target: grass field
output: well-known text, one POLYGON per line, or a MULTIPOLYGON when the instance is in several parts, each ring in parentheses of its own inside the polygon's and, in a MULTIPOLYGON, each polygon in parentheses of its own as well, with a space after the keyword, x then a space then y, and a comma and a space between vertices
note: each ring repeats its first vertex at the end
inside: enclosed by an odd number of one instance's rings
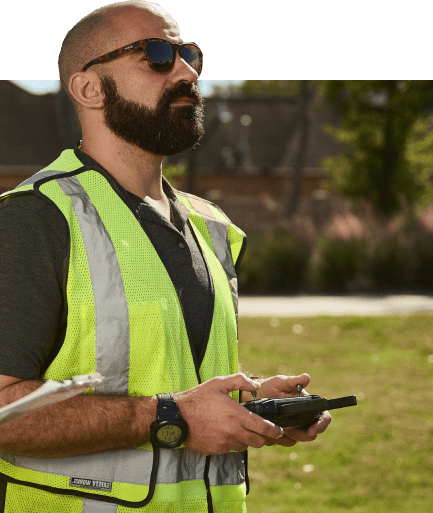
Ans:
POLYGON ((270 447, 249 450, 250 493, 247 499, 248 513, 322 513, 350 511, 354 513, 433 513, 433 316, 429 315, 370 317, 258 318, 239 317, 239 350, 242 369, 256 375, 295 374, 306 372, 312 377, 308 392, 330 398, 355 394, 358 400, 358 406, 332 411, 333 420, 327 431, 311 443, 299 443, 292 448, 270 447))

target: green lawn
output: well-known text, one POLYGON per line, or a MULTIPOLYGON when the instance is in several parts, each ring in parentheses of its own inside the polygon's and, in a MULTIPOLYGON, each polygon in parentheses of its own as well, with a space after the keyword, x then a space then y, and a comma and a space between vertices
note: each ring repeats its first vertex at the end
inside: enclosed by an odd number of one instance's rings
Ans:
POLYGON ((239 317, 239 350, 242 369, 256 375, 295 374, 306 372, 312 377, 308 392, 330 398, 355 394, 358 400, 358 406, 332 411, 333 420, 327 431, 311 443, 299 443, 292 448, 270 447, 249 450, 250 493, 247 499, 248 513, 321 513, 349 511, 356 513, 433 513, 433 315, 413 315, 408 316, 370 317, 258 318, 239 317))

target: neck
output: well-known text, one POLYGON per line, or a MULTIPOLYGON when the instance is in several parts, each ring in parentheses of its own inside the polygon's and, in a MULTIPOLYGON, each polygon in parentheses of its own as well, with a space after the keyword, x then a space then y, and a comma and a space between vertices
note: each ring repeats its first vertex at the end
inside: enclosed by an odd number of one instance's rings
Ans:
POLYGON ((110 132, 103 134, 103 137, 85 134, 83 129, 83 137, 81 147, 82 151, 89 155, 110 173, 119 183, 123 187, 130 192, 144 199, 147 196, 156 201, 167 201, 162 188, 162 164, 163 156, 154 155, 120 139, 110 132))

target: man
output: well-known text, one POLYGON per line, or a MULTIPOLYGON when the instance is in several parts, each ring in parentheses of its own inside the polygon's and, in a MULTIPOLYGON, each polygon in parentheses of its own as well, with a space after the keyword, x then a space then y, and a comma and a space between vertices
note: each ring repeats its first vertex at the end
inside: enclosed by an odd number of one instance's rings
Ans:
POLYGON ((90 394, 82 394, 0 428, 0 511, 8 512, 163 512, 245 512, 245 467, 243 451, 249 446, 284 445, 313 440, 331 421, 327 411, 310 430, 284 430, 245 409, 237 403, 251 399, 254 391, 260 398, 293 395, 297 384, 307 387, 310 376, 279 376, 255 381, 238 372, 236 311, 237 298, 235 264, 242 251, 244 235, 211 203, 173 190, 161 175, 162 157, 192 147, 202 136, 202 100, 195 83, 201 71, 202 55, 196 44, 183 44, 175 21, 155 3, 126 2, 101 8, 80 21, 66 36, 59 58, 60 76, 79 117, 83 137, 79 149, 64 151, 56 161, 5 196, 0 207, 1 279, 0 407, 36 390, 42 381, 98 371, 110 379, 90 394))

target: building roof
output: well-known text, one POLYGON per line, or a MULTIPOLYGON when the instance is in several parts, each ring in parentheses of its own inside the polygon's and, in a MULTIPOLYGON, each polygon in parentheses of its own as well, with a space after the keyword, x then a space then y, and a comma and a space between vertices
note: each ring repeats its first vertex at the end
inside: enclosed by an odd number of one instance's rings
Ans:
POLYGON ((58 123, 55 108, 54 95, 51 94, 36 96, 7 81, 2 80, 0 84, 0 131, 1 135, 0 142, 0 164, 9 166, 16 165, 35 165, 47 163, 51 157, 55 158, 59 153, 58 123))

